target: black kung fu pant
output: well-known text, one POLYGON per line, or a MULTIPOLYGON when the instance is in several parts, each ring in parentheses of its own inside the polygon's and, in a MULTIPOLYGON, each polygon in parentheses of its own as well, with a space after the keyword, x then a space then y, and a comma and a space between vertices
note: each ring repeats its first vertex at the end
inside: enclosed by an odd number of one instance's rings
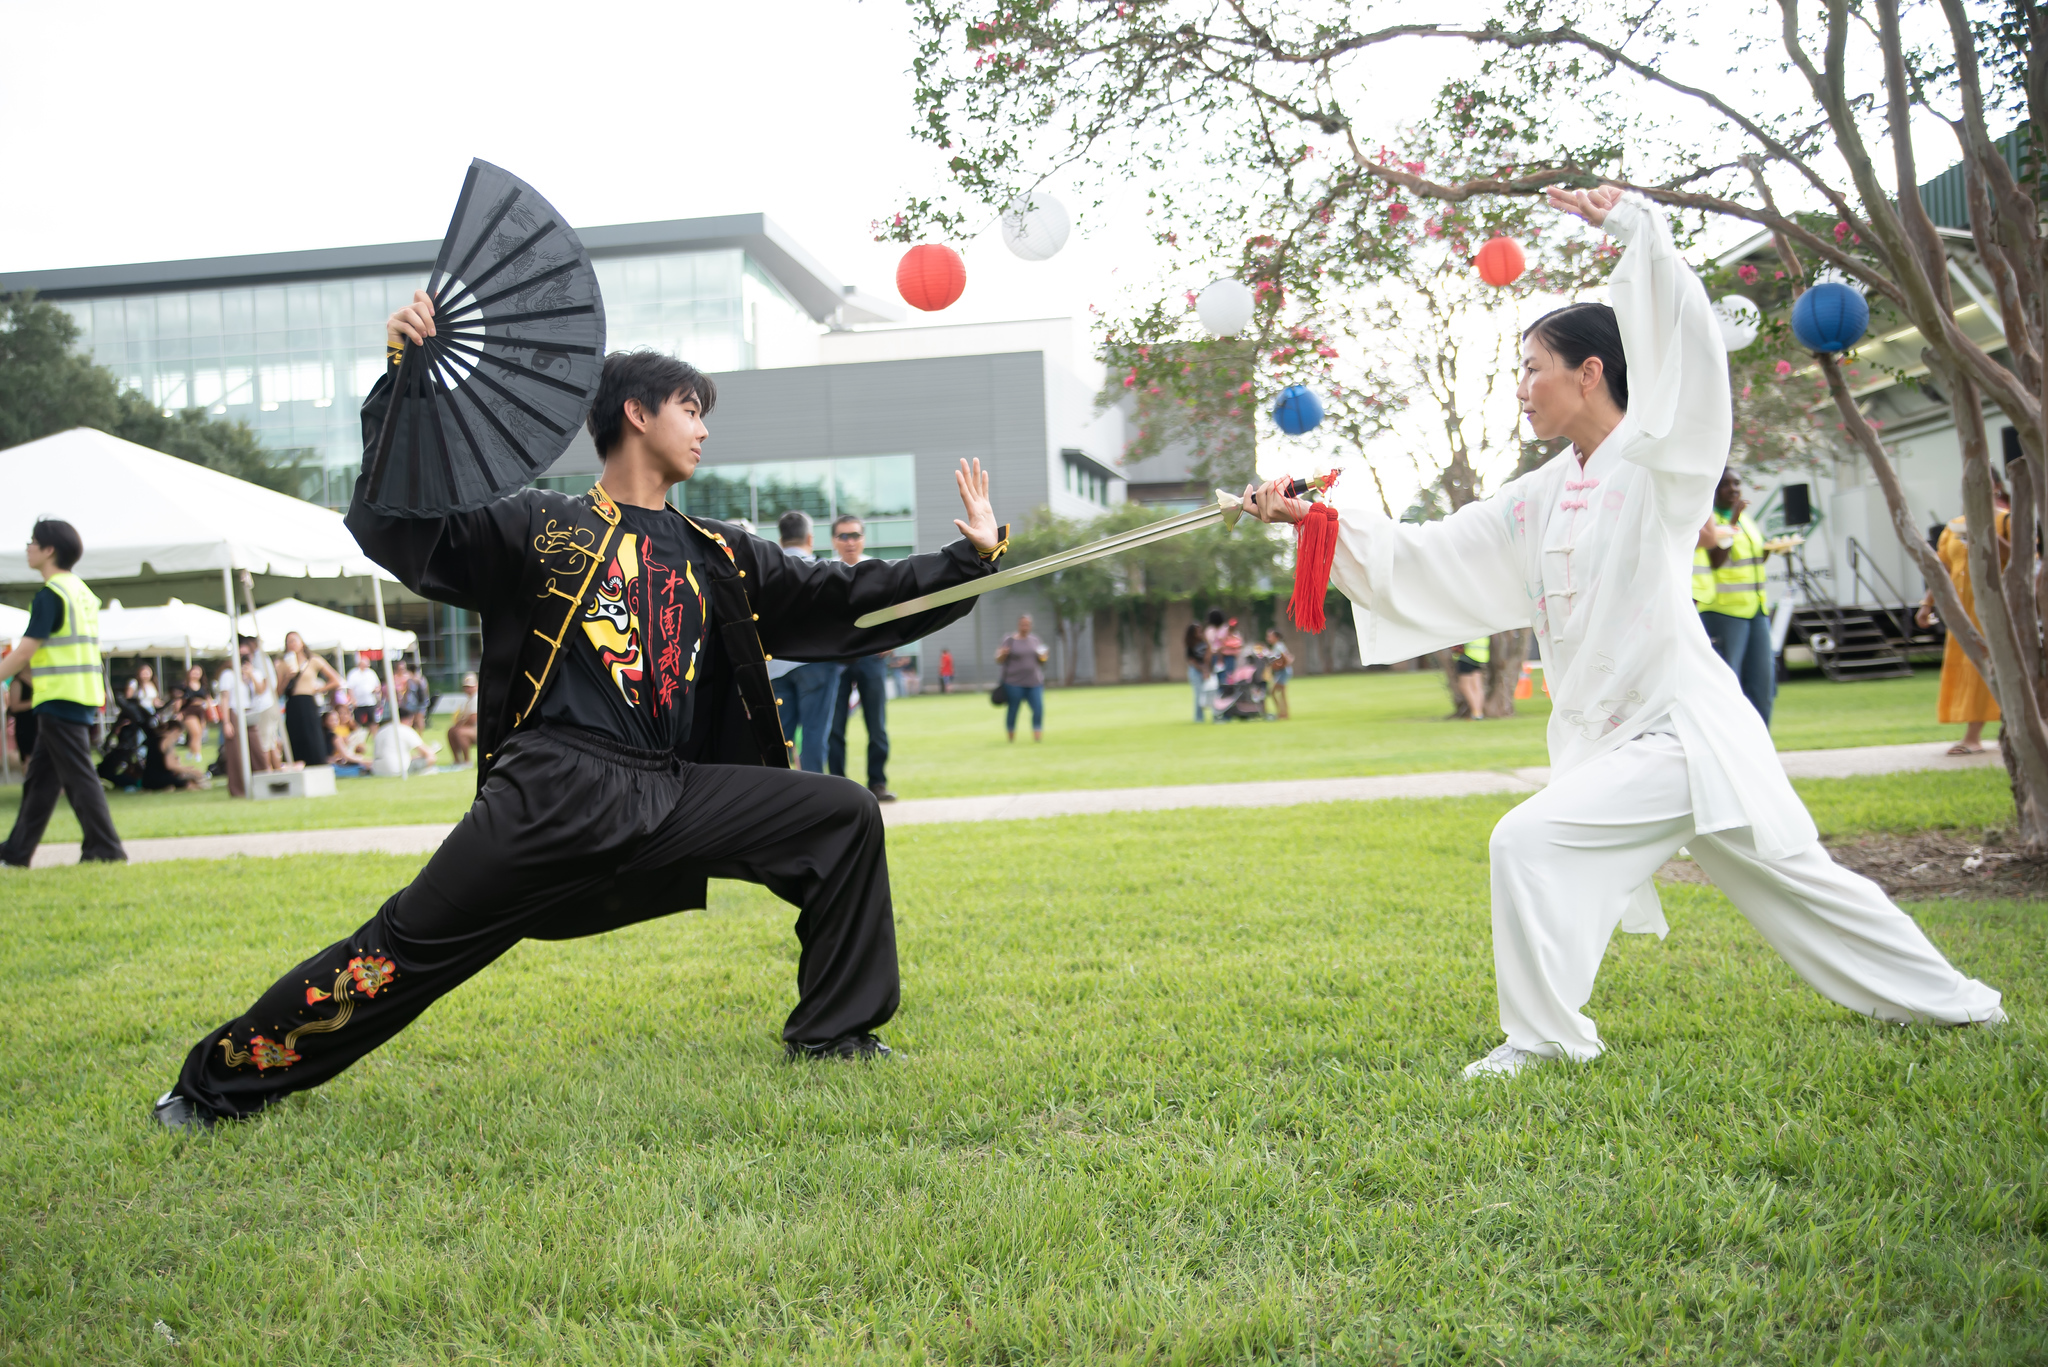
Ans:
POLYGON ((245 1014, 204 1036, 187 1057, 175 1091, 223 1116, 246 1116, 288 1093, 322 1084, 395 1035, 434 1002, 524 939, 575 939, 699 905, 707 876, 756 882, 797 906, 799 1001, 783 1027, 784 1040, 813 1045, 874 1029, 895 1014, 899 981, 882 821, 873 795, 842 778, 772 768, 684 764, 670 755, 633 750, 571 727, 521 731, 503 747, 478 800, 416 878, 355 932, 284 974, 245 1014))
POLYGON ((30 862, 45 832, 60 790, 67 798, 83 832, 81 860, 125 862, 128 857, 113 824, 106 793, 92 758, 89 726, 65 720, 44 711, 37 716, 36 744, 27 762, 20 805, 12 832, 0 849, 0 860, 24 866, 30 862))

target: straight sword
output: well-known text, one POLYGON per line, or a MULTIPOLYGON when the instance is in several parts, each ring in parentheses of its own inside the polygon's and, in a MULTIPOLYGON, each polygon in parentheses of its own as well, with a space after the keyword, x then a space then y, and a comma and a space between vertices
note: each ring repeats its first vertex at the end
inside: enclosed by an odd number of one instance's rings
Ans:
MULTIPOLYGON (((855 620, 855 628, 866 629, 974 597, 1111 555, 1160 541, 1218 522, 1233 529, 1243 511, 1242 496, 1217 490, 1214 505, 1146 525, 963 584, 950 587, 866 614, 855 620)), ((1289 497, 1314 496, 1334 481, 1334 474, 1292 481, 1288 489, 1289 497)))

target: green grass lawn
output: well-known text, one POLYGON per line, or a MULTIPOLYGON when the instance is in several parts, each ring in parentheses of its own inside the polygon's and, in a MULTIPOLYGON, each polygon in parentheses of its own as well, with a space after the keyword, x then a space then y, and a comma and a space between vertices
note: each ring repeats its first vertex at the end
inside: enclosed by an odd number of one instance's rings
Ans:
MULTIPOLYGON (((1511 720, 1452 723, 1439 675, 1378 673, 1305 678, 1292 686, 1293 721, 1196 727, 1186 684, 1053 690, 1048 698, 1046 742, 1004 741, 1001 711, 988 705, 985 693, 900 699, 890 704, 891 787, 907 798, 1470 769, 1509 769, 1546 764, 1547 703, 1540 695, 1511 720)), ((456 821, 474 796, 472 771, 407 780, 345 779, 332 800, 231 803, 223 789, 191 794, 116 794, 112 800, 117 829, 129 837, 456 821)), ((1928 671, 1908 679, 1840 685, 1816 679, 1788 684, 1779 696, 1773 732, 1781 749, 1829 748, 1943 739, 1961 732, 1932 722, 1939 676, 1928 671)), ((60 804, 47 839, 76 842, 80 835, 66 805, 60 804)), ((851 726, 855 777, 864 778, 864 728, 858 720, 851 726)), ((11 823, 19 789, 0 789, 0 821, 11 823)))
MULTIPOLYGON (((2003 989, 2013 1023, 2000 1031, 1894 1028, 1852 1016, 1808 992, 1712 888, 1668 887, 1669 940, 1617 936, 1591 1007, 1613 1049, 1602 1061, 1474 1088, 1456 1070, 1495 1042, 1484 841, 1509 798, 1187 813, 905 829, 890 837, 907 997, 887 1035, 908 1057, 882 1066, 784 1066, 774 1033, 792 998, 791 910, 748 886, 716 884, 712 908, 589 941, 520 946, 351 1073, 252 1122, 192 1140, 152 1130, 144 1114, 188 1047, 296 957, 359 922, 419 861, 373 856, 57 869, 15 876, 0 909, 0 1236, 0 1361, 31 1363, 878 1362, 1089 1363, 2038 1362, 2048 1355, 2048 1052, 2032 1027, 2048 993, 2042 904, 1923 903, 1914 912, 1959 966, 2003 989), (1245 859, 1281 831, 1295 834, 1288 865, 1245 859)), ((1998 774, 1966 773, 1802 784, 1823 828, 1833 833, 1997 822, 2006 810, 1998 774)))

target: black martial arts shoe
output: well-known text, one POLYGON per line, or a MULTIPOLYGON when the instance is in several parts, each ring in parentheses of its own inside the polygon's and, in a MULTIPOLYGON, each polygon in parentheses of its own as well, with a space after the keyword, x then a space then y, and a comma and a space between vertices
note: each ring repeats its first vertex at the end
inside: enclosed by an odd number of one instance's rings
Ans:
POLYGON ((156 1101, 153 1110, 154 1121, 175 1132, 201 1132, 212 1129, 218 1118, 213 1112, 174 1092, 167 1092, 156 1101))
POLYGON ((845 1035, 824 1044, 803 1044, 792 1041, 785 1043, 785 1055, 787 1060, 808 1059, 812 1060, 835 1059, 868 1061, 893 1057, 894 1052, 873 1034, 845 1035))

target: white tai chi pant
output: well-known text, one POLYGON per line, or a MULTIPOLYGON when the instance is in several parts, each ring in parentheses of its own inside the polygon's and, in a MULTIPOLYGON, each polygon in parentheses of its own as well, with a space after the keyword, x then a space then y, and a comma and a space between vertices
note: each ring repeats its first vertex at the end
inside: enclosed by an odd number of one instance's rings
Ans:
POLYGON ((1696 834, 1684 749, 1675 735, 1649 733, 1571 771, 1506 815, 1490 838, 1494 945, 1501 1022, 1510 1044, 1547 1056, 1589 1060, 1604 1050, 1595 1025, 1583 1012, 1604 952, 1634 893, 1682 846, 1762 935, 1816 991, 1851 1010, 1887 1021, 1969 1022, 2001 1019, 1999 993, 1953 968, 1919 928, 1871 881, 1838 865, 1818 842, 1788 859, 1761 858, 1747 828, 1696 834))

